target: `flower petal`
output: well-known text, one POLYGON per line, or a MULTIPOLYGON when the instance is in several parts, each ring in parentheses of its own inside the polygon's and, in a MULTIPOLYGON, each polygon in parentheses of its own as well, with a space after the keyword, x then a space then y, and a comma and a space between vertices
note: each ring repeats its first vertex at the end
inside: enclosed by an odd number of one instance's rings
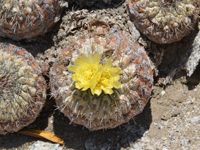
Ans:
POLYGON ((112 60, 109 58, 106 63, 105 66, 105 67, 110 68, 111 68, 112 64, 112 60))
POLYGON ((77 68, 76 66, 72 65, 71 64, 68 68, 69 71, 71 72, 75 72, 77 68))
POLYGON ((110 96, 113 92, 114 91, 110 88, 102 88, 105 94, 110 94, 110 96))
POLYGON ((93 93, 99 96, 101 94, 102 90, 101 88, 94 88, 93 93))
POLYGON ((114 83, 114 87, 118 89, 119 88, 121 87, 121 83, 119 81, 115 81, 114 83))
POLYGON ((101 57, 101 55, 97 53, 95 54, 93 60, 94 58, 95 62, 99 64, 101 57))

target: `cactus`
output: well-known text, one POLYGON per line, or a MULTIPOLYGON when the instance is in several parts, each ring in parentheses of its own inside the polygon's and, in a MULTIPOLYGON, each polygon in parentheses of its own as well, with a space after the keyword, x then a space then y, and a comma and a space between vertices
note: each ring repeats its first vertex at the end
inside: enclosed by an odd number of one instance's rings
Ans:
POLYGON ((46 83, 44 79, 41 74, 41 70, 35 61, 32 55, 25 50, 19 47, 6 43, 0 43, 0 53, 1 51, 0 60, 0 134, 5 134, 8 132, 16 132, 25 126, 26 126, 33 122, 39 114, 44 104, 46 96, 46 83))
POLYGON ((46 33, 60 18, 60 17, 62 10, 62 4, 63 4, 62 0, 2 0, 0 4, 0 36, 4 37, 8 37, 13 39, 16 40, 20 40, 22 39, 35 37, 42 34, 46 33))
POLYGON ((142 112, 150 97, 153 83, 153 79, 150 61, 143 48, 137 43, 132 40, 128 35, 116 32, 107 31, 104 35, 94 34, 90 34, 82 32, 75 37, 69 36, 66 45, 66 49, 62 50, 58 50, 58 58, 54 63, 50 70, 51 94, 55 98, 58 108, 73 122, 84 126, 91 130, 97 130, 107 128, 114 128, 121 124, 129 121, 134 116, 142 112), (108 66, 107 71, 105 66, 108 66), (96 87, 97 92, 94 92, 96 87))
POLYGON ((157 43, 162 44, 168 44, 179 40, 190 33, 190 32, 194 27, 197 21, 200 8, 199 5, 199 1, 197 0, 128 0, 128 6, 129 10, 130 18, 142 33, 148 37, 151 40, 157 43))

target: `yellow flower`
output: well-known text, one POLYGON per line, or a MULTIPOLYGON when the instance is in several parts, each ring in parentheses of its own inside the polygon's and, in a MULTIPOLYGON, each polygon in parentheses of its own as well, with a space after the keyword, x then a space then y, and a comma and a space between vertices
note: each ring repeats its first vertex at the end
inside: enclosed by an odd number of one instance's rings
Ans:
POLYGON ((94 94, 100 95, 102 91, 103 90, 105 94, 112 94, 113 92, 112 88, 119 88, 121 87, 121 83, 118 81, 120 77, 119 75, 121 71, 121 69, 119 68, 112 68, 112 60, 110 59, 108 60, 104 66, 103 67, 100 63, 100 54, 96 53, 94 56, 90 54, 87 58, 85 55, 83 55, 79 57, 75 60, 75 65, 70 65, 68 69, 70 71, 74 73, 72 76, 72 79, 75 83, 76 81, 75 85, 77 89, 81 89, 84 91, 90 88, 93 95, 94 94))
POLYGON ((103 90, 105 94, 112 94, 113 92, 112 87, 117 88, 117 89, 121 87, 121 83, 118 81, 120 77, 119 75, 121 71, 121 69, 119 68, 111 68, 112 62, 112 61, 110 58, 106 63, 104 67, 103 65, 103 70, 101 74, 101 77, 98 82, 95 88, 94 89, 94 93, 98 95, 100 95, 102 90, 103 90))

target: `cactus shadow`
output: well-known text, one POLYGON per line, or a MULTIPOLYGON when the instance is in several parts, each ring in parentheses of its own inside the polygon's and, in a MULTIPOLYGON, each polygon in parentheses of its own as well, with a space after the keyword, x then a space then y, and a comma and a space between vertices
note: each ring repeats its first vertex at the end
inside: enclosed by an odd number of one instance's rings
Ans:
POLYGON ((163 56, 159 55, 157 55, 161 57, 161 60, 159 57, 160 64, 157 63, 158 59, 154 60, 153 57, 150 57, 151 59, 158 68, 159 72, 157 79, 158 79, 157 83, 166 85, 166 84, 171 82, 171 80, 175 80, 184 76, 186 76, 186 72, 184 71, 185 69, 186 64, 193 50, 193 44, 194 40, 197 35, 198 31, 197 26, 195 28, 190 34, 179 41, 169 44, 160 45, 158 44, 153 44, 157 46, 151 47, 152 51, 152 52, 150 50, 150 54, 152 53, 154 57, 157 52, 163 51, 163 56), (155 52, 154 51, 156 49, 158 50, 155 52))
POLYGON ((152 118, 150 105, 150 101, 149 101, 146 106, 143 112, 140 114, 136 116, 127 123, 123 124, 120 126, 114 129, 102 130, 94 131, 90 131, 82 126, 75 124, 70 124, 69 118, 65 117, 58 109, 54 114, 54 124, 53 122, 54 133, 63 138, 65 143, 64 146, 66 148, 71 148, 76 150, 93 149, 113 149, 118 150, 118 149, 130 147, 132 143, 134 143, 137 139, 141 138, 146 131, 150 128, 150 125, 152 121, 152 118))
POLYGON ((198 65, 196 69, 192 75, 192 76, 186 78, 187 82, 187 84, 185 85, 187 85, 189 90, 193 90, 200 82, 200 65, 198 65))
POLYGON ((52 38, 49 37, 51 36, 47 36, 51 33, 48 33, 43 36, 39 36, 37 37, 38 39, 33 41, 27 42, 27 40, 15 41, 14 41, 10 39, 4 38, 0 38, 0 42, 5 43, 5 42, 8 43, 12 44, 19 47, 23 48, 32 54, 34 57, 37 56, 38 53, 44 53, 44 51, 51 47, 52 45, 53 47, 53 42, 52 38))
POLYGON ((126 0, 112 0, 111 2, 107 3, 107 4, 102 1, 104 0, 96 1, 92 0, 88 0, 84 2, 80 2, 76 0, 72 1, 73 0, 66 0, 69 4, 69 6, 74 8, 77 9, 83 9, 94 10, 101 9, 112 8, 116 8, 123 4, 126 0))
POLYGON ((196 88, 196 87, 200 82, 200 63, 196 68, 192 75, 189 77, 187 75, 185 71, 183 70, 179 72, 174 76, 174 80, 179 79, 180 79, 181 82, 187 86, 188 90, 192 90, 196 88), (182 80, 181 77, 186 77, 182 79, 184 80, 182 80))
POLYGON ((29 52, 35 57, 40 53, 44 53, 47 49, 51 48, 54 44, 53 37, 58 33, 60 26, 62 22, 62 19, 60 19, 52 28, 51 30, 43 35, 41 35, 34 37, 30 39, 24 39, 19 41, 15 41, 11 39, 7 38, 0 37, 0 42, 5 43, 10 43, 19 47, 23 48, 29 52))

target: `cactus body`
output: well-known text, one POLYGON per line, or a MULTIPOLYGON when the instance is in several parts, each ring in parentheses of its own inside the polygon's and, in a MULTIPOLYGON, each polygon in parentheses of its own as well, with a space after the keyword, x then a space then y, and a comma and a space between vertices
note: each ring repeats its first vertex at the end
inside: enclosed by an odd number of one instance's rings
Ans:
POLYGON ((0 134, 4 134, 8 132, 16 132, 25 126, 26 126, 33 122, 39 114, 42 108, 45 101, 46 95, 46 83, 44 79, 41 74, 41 70, 35 61, 32 55, 25 50, 16 46, 6 43, 0 43, 0 54, 1 52, 0 59, 0 134))
MULTIPOLYGON (((151 95, 153 80, 151 67, 149 59, 144 50, 139 44, 135 42, 126 35, 117 32, 113 33, 105 32, 105 35, 93 35, 81 33, 74 38, 69 38, 66 44, 67 48, 64 50, 60 50, 58 58, 50 70, 51 88, 51 94, 55 97, 57 105, 59 108, 72 122, 83 125, 91 130, 97 130, 105 128, 114 128, 121 124, 129 121, 134 116, 142 112, 151 95), (90 89, 84 91, 76 88, 73 79, 73 75, 68 66, 74 65, 76 60, 80 60, 79 56, 85 55, 87 56, 91 54, 95 56, 96 52, 101 55, 100 64, 105 65, 108 60, 112 58, 112 68, 120 68, 121 72, 119 82, 121 83, 120 88, 113 88, 113 94, 105 94, 103 91, 100 95, 94 94, 93 95, 90 89)), ((87 69, 83 74, 88 73, 87 69)))
POLYGON ((199 1, 197 0, 129 0, 128 3, 130 18, 143 34, 145 35, 151 40, 157 43, 162 44, 168 44, 179 40, 190 33, 197 21, 199 12, 199 1))
POLYGON ((0 4, 0 36, 4 37, 8 37, 13 39, 15 40, 19 40, 23 39, 28 38, 28 39, 45 33, 59 20, 62 10, 61 6, 62 4, 62 0, 3 0, 0 4))

